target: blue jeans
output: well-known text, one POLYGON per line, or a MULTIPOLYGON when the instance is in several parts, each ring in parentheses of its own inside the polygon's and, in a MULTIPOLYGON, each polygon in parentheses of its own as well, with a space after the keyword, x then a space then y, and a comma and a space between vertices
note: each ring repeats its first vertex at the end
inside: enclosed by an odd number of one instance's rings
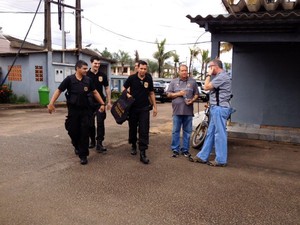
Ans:
POLYGON ((177 151, 178 153, 181 149, 182 152, 188 152, 189 150, 190 142, 190 138, 192 131, 192 122, 193 116, 183 115, 174 115, 173 118, 172 140, 171 147, 172 151, 177 151), (181 127, 182 127, 183 135, 183 139, 182 146, 180 149, 180 136, 181 127))
POLYGON ((203 146, 201 150, 197 155, 197 157, 205 161, 208 161, 210 154, 212 150, 213 146, 215 146, 215 151, 216 155, 215 162, 223 164, 227 163, 227 137, 226 124, 227 120, 232 112, 232 109, 219 106, 215 106, 213 105, 210 109, 210 120, 208 129, 206 137, 203 146))

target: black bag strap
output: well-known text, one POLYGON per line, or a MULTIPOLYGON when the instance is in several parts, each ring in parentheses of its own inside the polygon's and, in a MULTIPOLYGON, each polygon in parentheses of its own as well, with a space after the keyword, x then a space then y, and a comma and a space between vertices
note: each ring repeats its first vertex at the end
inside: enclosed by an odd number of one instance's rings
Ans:
POLYGON ((217 106, 219 106, 219 101, 220 103, 219 96, 219 92, 220 88, 217 88, 215 89, 216 97, 217 106))
MULTIPOLYGON (((219 93, 220 95, 219 91, 220 93, 220 88, 217 88, 215 89, 216 97, 217 106, 219 106, 220 99, 219 98, 219 93)), ((230 101, 233 96, 233 94, 231 94, 229 99, 228 102, 230 101)))
POLYGON ((127 90, 125 90, 127 89, 123 90, 121 95, 120 98, 125 99, 127 99, 127 90))

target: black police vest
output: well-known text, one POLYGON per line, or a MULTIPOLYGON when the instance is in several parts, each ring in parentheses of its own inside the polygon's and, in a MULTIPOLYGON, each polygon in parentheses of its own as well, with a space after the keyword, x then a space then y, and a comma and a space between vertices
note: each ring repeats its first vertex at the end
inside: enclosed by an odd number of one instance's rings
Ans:
POLYGON ((88 108, 89 106, 89 101, 88 99, 91 94, 90 88, 91 86, 90 82, 92 81, 86 77, 82 77, 82 81, 78 81, 75 75, 70 75, 69 84, 67 88, 67 91, 65 95, 66 97, 68 106, 70 106, 82 108, 88 108))

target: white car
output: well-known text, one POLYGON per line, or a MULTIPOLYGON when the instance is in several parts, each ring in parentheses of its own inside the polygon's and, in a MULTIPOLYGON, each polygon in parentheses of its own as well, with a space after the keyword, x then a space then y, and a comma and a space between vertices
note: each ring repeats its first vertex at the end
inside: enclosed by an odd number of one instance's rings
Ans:
POLYGON ((209 99, 209 91, 207 91, 203 90, 204 81, 196 81, 198 85, 199 95, 199 97, 203 102, 207 102, 209 99))

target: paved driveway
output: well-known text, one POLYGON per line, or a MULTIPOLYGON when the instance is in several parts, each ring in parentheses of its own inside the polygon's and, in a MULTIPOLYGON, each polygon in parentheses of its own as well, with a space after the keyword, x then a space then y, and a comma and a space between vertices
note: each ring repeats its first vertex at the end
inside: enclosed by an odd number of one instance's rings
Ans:
MULTIPOLYGON (((0 110, 0 225, 83 225, 117 225, 122 224, 138 225, 151 224, 155 225, 210 224, 300 224, 300 190, 299 145, 295 145, 249 140, 229 139, 229 166, 225 168, 216 168, 189 162, 183 156, 176 159, 170 157, 169 145, 171 140, 171 103, 159 104, 159 114, 157 118, 151 118, 152 122, 149 151, 150 165, 145 165, 139 162, 139 157, 130 155, 130 147, 127 143, 127 123, 121 126, 116 124, 109 112, 107 120, 107 133, 105 143, 109 149, 106 155, 99 154, 92 150, 89 159, 89 165, 81 166, 78 159, 74 154, 63 124, 66 113, 66 108, 58 108, 56 114, 50 115, 43 109, 0 110)), ((190 150, 193 155, 198 151, 190 150)))

